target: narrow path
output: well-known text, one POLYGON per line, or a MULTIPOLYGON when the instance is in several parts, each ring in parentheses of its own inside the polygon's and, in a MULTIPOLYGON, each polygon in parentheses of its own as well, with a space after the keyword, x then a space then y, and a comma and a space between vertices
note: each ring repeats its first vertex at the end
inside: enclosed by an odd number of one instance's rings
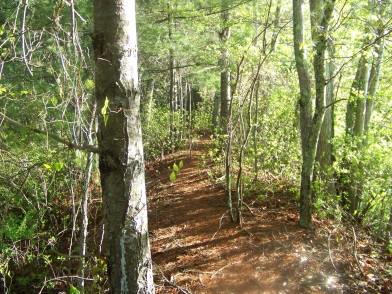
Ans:
POLYGON ((209 167, 200 163, 208 147, 209 141, 200 141, 190 160, 188 151, 180 151, 149 167, 147 172, 149 205, 149 222, 156 288, 157 293, 209 293, 250 293, 341 293, 341 288, 333 283, 325 282, 329 278, 323 270, 331 268, 327 250, 316 251, 311 236, 298 227, 296 219, 287 215, 296 215, 297 208, 294 202, 284 197, 271 197, 262 202, 249 200, 253 214, 245 210, 244 226, 241 230, 237 225, 229 222, 226 207, 225 192, 220 185, 212 183, 207 174, 209 167), (169 167, 181 160, 185 164, 172 184, 169 179, 170 173, 169 167))

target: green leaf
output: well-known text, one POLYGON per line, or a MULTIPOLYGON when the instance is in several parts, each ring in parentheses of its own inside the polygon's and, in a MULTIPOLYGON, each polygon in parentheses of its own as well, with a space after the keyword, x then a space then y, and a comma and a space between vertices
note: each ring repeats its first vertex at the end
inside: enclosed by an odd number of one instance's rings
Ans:
POLYGON ((173 170, 176 172, 180 171, 179 170, 179 168, 175 162, 173 165, 173 170))
POLYGON ((179 163, 179 168, 181 169, 183 167, 183 163, 182 159, 179 163))
POLYGON ((104 106, 103 106, 101 110, 101 114, 103 115, 104 119, 104 125, 106 126, 108 119, 107 108, 108 110, 109 105, 109 101, 107 97, 106 97, 104 106))
POLYGON ((80 294, 81 293, 78 289, 71 285, 70 288, 70 289, 69 293, 72 294, 80 294))
POLYGON ((175 171, 171 171, 173 172, 170 174, 170 181, 172 182, 176 180, 176 175, 175 171))
POLYGON ((43 164, 45 168, 50 169, 51 169, 51 166, 47 164, 43 164))
POLYGON ((57 98, 54 96, 52 96, 51 101, 54 106, 57 106, 58 102, 57 98))
POLYGON ((53 165, 56 170, 59 171, 63 168, 64 164, 63 162, 56 162, 58 163, 54 163, 54 165, 53 165))

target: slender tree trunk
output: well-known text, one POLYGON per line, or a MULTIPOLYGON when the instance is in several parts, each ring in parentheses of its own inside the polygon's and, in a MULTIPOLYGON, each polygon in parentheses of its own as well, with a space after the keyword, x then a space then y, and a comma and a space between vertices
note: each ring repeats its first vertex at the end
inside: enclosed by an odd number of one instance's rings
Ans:
POLYGON ((175 118, 175 113, 177 109, 177 95, 176 91, 177 87, 176 80, 176 73, 175 64, 174 49, 172 43, 173 26, 174 26, 172 10, 172 6, 169 2, 168 6, 169 12, 168 18, 169 38, 170 45, 169 52, 169 63, 170 81, 169 90, 170 110, 171 114, 170 118, 170 128, 171 148, 171 152, 174 153, 175 149, 176 140, 175 139, 176 135, 175 118))
POLYGON ((336 192, 335 181, 332 173, 333 155, 332 145, 331 140, 333 139, 334 135, 334 82, 333 78, 335 70, 334 61, 334 51, 333 44, 330 44, 328 49, 329 57, 329 61, 326 66, 326 77, 327 81, 325 97, 325 101, 326 105, 331 105, 326 110, 324 120, 321 129, 317 147, 316 160, 318 163, 317 175, 325 186, 325 192, 329 195, 335 198, 336 196, 336 192))
POLYGON ((254 180, 256 181, 258 177, 259 169, 259 164, 258 143, 258 139, 257 141, 258 133, 258 126, 259 118, 258 114, 259 110, 259 96, 260 82, 260 78, 258 75, 254 90, 255 102, 255 113, 253 119, 253 125, 254 123, 253 132, 253 139, 254 159, 254 180))
MULTIPOLYGON (((376 43, 375 50, 375 58, 373 62, 371 67, 368 85, 368 94, 366 102, 366 109, 364 125, 364 131, 366 135, 370 128, 371 117, 374 105, 374 97, 377 91, 380 74, 383 57, 385 42, 384 38, 380 38, 376 43)), ((378 33, 378 37, 384 34, 383 28, 381 28, 378 33)))
POLYGON ((311 93, 311 87, 309 71, 306 61, 306 56, 303 48, 304 40, 304 30, 303 13, 302 8, 303 4, 303 0, 293 0, 293 18, 294 48, 296 64, 299 79, 300 89, 301 132, 302 146, 302 156, 303 154, 301 177, 300 202, 300 218, 299 225, 305 228, 312 228, 312 179, 318 141, 321 128, 325 112, 325 65, 326 37, 329 22, 332 14, 335 1, 325 1, 325 4, 322 0, 310 1, 312 39, 315 44, 315 52, 313 62, 313 66, 315 78, 316 105, 313 112, 312 105, 313 101, 311 93))
POLYGON ((225 174, 228 206, 228 208, 231 221, 234 221, 232 206, 231 179, 231 165, 232 157, 231 153, 232 137, 231 98, 230 76, 229 63, 229 57, 228 44, 230 36, 230 28, 228 22, 230 18, 230 14, 228 9, 229 5, 227 0, 222 0, 221 5, 222 10, 221 15, 222 25, 222 29, 220 33, 221 53, 221 58, 220 62, 221 72, 220 79, 221 77, 220 87, 221 85, 220 98, 221 103, 220 118, 221 129, 222 134, 228 135, 225 144, 225 174))
MULTIPOLYGON (((81 257, 79 269, 80 267, 79 275, 81 278, 78 282, 79 289, 84 290, 84 284, 86 261, 87 245, 88 223, 88 203, 90 192, 89 188, 90 188, 91 175, 92 171, 94 157, 94 153, 88 151, 87 157, 86 168, 84 177, 84 181, 83 194, 81 202, 81 214, 82 222, 81 220, 80 241, 80 246, 79 253, 81 257)), ((86 143, 89 145, 93 145, 93 127, 95 119, 96 113, 96 104, 94 101, 91 120, 87 132, 87 138, 86 143)))
POLYGON ((227 128, 229 117, 229 112, 231 97, 229 58, 228 44, 230 37, 230 28, 228 23, 230 19, 230 14, 228 8, 228 0, 222 0, 222 11, 221 15, 222 25, 222 29, 220 33, 221 53, 221 61, 220 59, 221 67, 221 89, 220 94, 221 108, 220 112, 222 129, 223 134, 227 134, 227 128))
MULTIPOLYGON (((366 105, 366 99, 368 92, 368 83, 370 71, 369 63, 366 57, 367 53, 364 53, 360 58, 356 74, 351 88, 349 100, 347 104, 346 115, 346 134, 348 143, 347 145, 349 149, 352 145, 350 152, 359 153, 361 148, 364 129, 366 105)), ((346 201, 349 204, 348 211, 351 215, 359 216, 357 214, 360 204, 362 189, 360 186, 360 179, 361 177, 360 172, 361 168, 358 164, 354 164, 347 160, 343 163, 347 166, 349 171, 347 182, 344 186, 346 201)), ((364 45, 370 44, 370 40, 366 38, 364 45)))
POLYGON ((154 289, 147 223, 147 207, 140 115, 140 105, 137 64, 137 50, 135 4, 135 0, 94 0, 94 36, 93 43, 96 61, 96 95, 98 111, 100 109, 98 140, 100 152, 99 165, 103 198, 106 255, 107 259, 110 293, 154 293, 154 289))
POLYGON ((305 49, 303 45, 305 43, 304 34, 303 7, 303 0, 293 0, 293 25, 294 45, 295 59, 298 76, 300 91, 300 97, 299 101, 300 107, 300 127, 301 131, 302 161, 300 200, 300 225, 308 228, 312 227, 311 218, 311 191, 310 180, 311 172, 310 167, 312 164, 311 155, 306 154, 308 137, 309 137, 309 127, 311 124, 311 119, 313 110, 312 107, 311 84, 308 64, 305 49))
MULTIPOLYGON (((370 128, 370 124, 374 101, 374 95, 376 94, 380 71, 383 55, 384 41, 381 37, 384 31, 384 27, 381 22, 374 37, 376 41, 374 48, 374 53, 375 57, 371 65, 367 57, 369 52, 363 53, 359 62, 355 78, 352 85, 349 101, 347 105, 346 118, 346 135, 351 147, 351 152, 355 152, 360 156, 364 147, 367 145, 366 136, 370 128)), ((350 171, 347 184, 344 186, 347 199, 349 206, 348 210, 350 214, 355 216, 360 222, 361 216, 359 213, 365 179, 364 176, 364 167, 361 162, 354 164, 346 160, 345 163, 350 171)), ((381 20, 386 7, 382 5, 379 7, 381 20)), ((368 36, 364 42, 364 46, 369 45, 372 41, 368 36)))
POLYGON ((220 93, 216 93, 214 96, 214 100, 212 116, 212 123, 214 127, 218 127, 218 126, 220 123, 219 117, 220 117, 221 99, 220 93))
POLYGON ((146 117, 147 125, 148 129, 150 127, 152 112, 154 104, 154 93, 155 79, 149 79, 147 83, 147 90, 150 92, 147 94, 148 100, 147 109, 147 113, 146 117))

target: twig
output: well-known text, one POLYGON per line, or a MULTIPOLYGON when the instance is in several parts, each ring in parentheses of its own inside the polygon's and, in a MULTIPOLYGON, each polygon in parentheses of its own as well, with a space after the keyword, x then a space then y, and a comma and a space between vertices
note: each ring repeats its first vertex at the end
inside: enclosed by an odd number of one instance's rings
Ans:
POLYGON ((185 294, 193 294, 188 290, 183 288, 170 281, 170 280, 166 278, 163 272, 159 266, 154 262, 155 267, 160 273, 165 282, 166 282, 173 287, 174 287, 180 291, 181 292, 185 294))
POLYGON ((209 271, 203 271, 188 269, 183 269, 182 271, 183 273, 198 274, 207 274, 212 276, 210 277, 213 277, 226 268, 234 264, 237 264, 241 262, 239 260, 238 262, 234 262, 226 265, 216 271, 213 272, 209 271))
POLYGON ((276 238, 273 232, 272 231, 272 235, 275 241, 279 244, 286 248, 288 247, 282 243, 276 239, 276 238))
POLYGON ((64 279, 82 279, 86 281, 93 282, 94 282, 94 279, 88 278, 84 278, 77 276, 62 276, 58 277, 47 280, 44 281, 44 284, 40 290, 39 294, 41 294, 43 290, 48 282, 57 281, 61 281, 65 282, 64 279))
POLYGON ((238 262, 234 262, 227 265, 221 268, 215 272, 212 276, 213 277, 218 273, 222 271, 226 268, 234 264, 237 264, 241 262, 239 260, 238 262))
POLYGON ((359 262, 357 254, 357 240, 355 231, 354 227, 352 228, 354 239, 354 244, 353 255, 356 262, 356 264, 361 273, 362 276, 365 277, 365 273, 364 273, 362 268, 359 262))
MULTIPOLYGON (((0 118, 2 117, 4 121, 9 123, 19 128, 23 129, 25 128, 33 132, 45 135, 58 142, 63 144, 72 149, 76 149, 95 153, 99 153, 99 148, 95 146, 81 146, 73 143, 54 134, 35 128, 30 127, 22 124, 14 120, 13 120, 4 114, 4 113, 0 112, 0 118)), ((2 122, 1 120, 0 123, 2 122)))
POLYGON ((333 266, 336 272, 338 272, 338 271, 333 261, 332 253, 331 251, 330 244, 330 240, 331 234, 329 234, 328 239, 328 248, 329 256, 331 263, 333 266))
POLYGON ((247 203, 243 201, 242 200, 242 204, 246 205, 245 206, 250 212, 253 216, 257 216, 251 209, 247 203))
POLYGON ((214 233, 211 239, 214 239, 216 235, 219 231, 220 230, 222 225, 222 221, 225 215, 229 210, 228 210, 221 216, 218 230, 214 233))

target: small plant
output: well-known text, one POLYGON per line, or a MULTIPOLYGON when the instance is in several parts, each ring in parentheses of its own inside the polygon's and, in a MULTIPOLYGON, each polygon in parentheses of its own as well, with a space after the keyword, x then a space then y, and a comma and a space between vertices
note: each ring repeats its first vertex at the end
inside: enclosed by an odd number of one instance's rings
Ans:
POLYGON ((176 180, 177 176, 177 175, 183 166, 183 161, 181 160, 178 165, 175 163, 173 164, 172 173, 170 174, 170 178, 169 178, 171 182, 174 182, 176 180))

